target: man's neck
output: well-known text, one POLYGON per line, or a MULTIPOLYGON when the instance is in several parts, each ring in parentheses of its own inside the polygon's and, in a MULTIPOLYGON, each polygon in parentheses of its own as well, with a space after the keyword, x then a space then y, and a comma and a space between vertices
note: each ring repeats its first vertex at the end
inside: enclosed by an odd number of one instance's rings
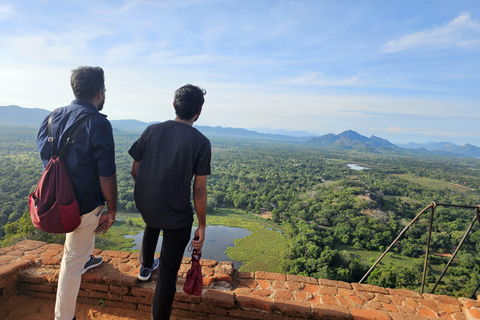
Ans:
POLYGON ((187 120, 181 119, 181 118, 177 116, 174 120, 174 121, 187 124, 191 126, 193 126, 194 120, 194 118, 190 119, 191 120, 187 120))

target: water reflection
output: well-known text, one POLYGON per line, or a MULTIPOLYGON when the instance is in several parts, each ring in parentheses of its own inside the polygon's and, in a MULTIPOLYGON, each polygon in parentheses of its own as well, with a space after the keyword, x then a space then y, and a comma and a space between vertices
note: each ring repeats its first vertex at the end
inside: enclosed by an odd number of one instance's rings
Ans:
MULTIPOLYGON (((228 247, 234 247, 234 239, 239 239, 244 238, 250 234, 250 231, 243 228, 230 227, 224 226, 207 226, 206 231, 206 240, 203 247, 202 259, 210 259, 218 261, 229 261, 233 262, 235 268, 238 270, 241 265, 239 261, 232 260, 225 252, 228 247)), ((126 235, 125 238, 132 238, 135 245, 132 249, 140 250, 143 235, 143 231, 135 235, 126 235)), ((156 252, 160 252, 163 239, 161 235, 157 243, 156 252)), ((186 249, 183 256, 191 256, 191 253, 186 249)), ((196 229, 195 225, 192 229, 191 239, 193 238, 193 234, 196 229)))

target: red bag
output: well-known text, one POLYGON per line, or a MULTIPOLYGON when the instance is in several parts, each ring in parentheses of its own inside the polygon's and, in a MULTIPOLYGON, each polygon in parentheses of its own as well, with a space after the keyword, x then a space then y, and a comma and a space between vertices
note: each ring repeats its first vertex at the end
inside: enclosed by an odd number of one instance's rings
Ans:
MULTIPOLYGON (((52 156, 43 173, 36 187, 34 192, 29 195, 29 204, 31 219, 34 225, 40 230, 51 233, 68 233, 75 230, 79 226, 81 222, 80 210, 67 169, 63 160, 74 142, 74 138, 78 132, 89 119, 93 118, 97 114, 92 114, 88 115, 77 124, 68 138, 59 156, 54 155, 54 138, 52 132, 52 113, 48 121, 48 141, 52 146, 52 156)), ((93 184, 90 190, 87 199, 89 199, 93 188, 93 184)))
POLYGON ((79 206, 75 197, 72 184, 65 165, 63 161, 57 156, 53 156, 47 165, 40 179, 34 192, 29 195, 29 201, 30 213, 33 224, 39 229, 51 233, 67 233, 76 229, 81 222, 79 206))
POLYGON ((195 249, 194 249, 192 253, 192 264, 190 269, 187 274, 185 283, 183 288, 184 292, 190 295, 200 296, 202 294, 203 282, 202 272, 200 264, 201 252, 195 249))

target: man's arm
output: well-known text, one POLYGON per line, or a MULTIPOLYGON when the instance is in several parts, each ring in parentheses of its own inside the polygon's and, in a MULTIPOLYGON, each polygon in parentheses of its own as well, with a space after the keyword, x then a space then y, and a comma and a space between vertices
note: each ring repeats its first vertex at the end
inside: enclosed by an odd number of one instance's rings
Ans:
POLYGON ((95 229, 95 233, 105 232, 114 224, 117 209, 116 205, 117 199, 117 184, 116 173, 108 177, 99 177, 102 192, 106 200, 108 208, 107 214, 102 215, 100 219, 98 227, 95 229))
POLYGON ((134 160, 132 165, 131 174, 134 180, 136 179, 136 177, 138 170, 139 165, 139 161, 134 160))
POLYGON ((194 237, 198 237, 198 240, 194 240, 192 241, 194 249, 201 251, 205 237, 206 220, 207 202, 207 175, 195 175, 194 183, 193 188, 193 192, 194 204, 198 220, 199 226, 195 232, 194 237))

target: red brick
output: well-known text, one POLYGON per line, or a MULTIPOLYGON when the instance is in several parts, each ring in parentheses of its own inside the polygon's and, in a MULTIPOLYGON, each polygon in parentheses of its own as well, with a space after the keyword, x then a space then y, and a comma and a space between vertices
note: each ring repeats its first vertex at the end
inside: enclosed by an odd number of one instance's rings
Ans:
POLYGON ((337 305, 339 304, 335 297, 327 295, 323 295, 319 297, 321 297, 321 300, 323 304, 332 305, 337 305))
POLYGON ((319 286, 317 285, 305 284, 304 289, 303 287, 303 291, 313 294, 318 292, 319 290, 319 286))
POLYGON ((257 280, 258 285, 262 288, 265 289, 269 288, 270 286, 271 288, 271 281, 265 280, 257 280))
POLYGON ((388 295, 378 294, 376 294, 374 300, 378 302, 381 302, 389 304, 391 303, 391 300, 388 295))
POLYGON ((315 295, 311 295, 311 297, 307 299, 307 302, 314 304, 321 304, 321 296, 315 295))
POLYGON ((270 296, 273 292, 271 290, 267 289, 254 289, 251 294, 257 296, 266 297, 270 296))
POLYGON ((235 298, 233 293, 229 292, 214 290, 208 290, 203 294, 202 298, 203 302, 204 302, 209 305, 217 306, 227 308, 231 308, 235 306, 235 298))
POLYGON ((354 320, 391 320, 391 318, 388 314, 388 313, 384 311, 372 310, 366 310, 362 309, 350 308, 350 311, 352 315, 354 320))
POLYGON ((412 290, 400 289, 392 289, 388 288, 388 293, 391 295, 397 295, 405 297, 416 298, 422 298, 422 295, 417 292, 412 290))
POLYGON ((480 319, 480 310, 478 309, 470 309, 469 311, 468 309, 468 314, 475 319, 480 319))
POLYGON ((209 267, 215 267, 213 266, 217 265, 217 261, 215 260, 206 259, 202 259, 200 260, 200 264, 203 268, 204 266, 209 267))
POLYGON ((351 307, 360 306, 357 303, 347 298, 340 296, 335 297, 340 304, 341 305, 347 307, 351 307))
POLYGON ((348 296, 347 298, 353 301, 359 305, 360 305, 360 306, 364 304, 364 300, 358 296, 356 295, 351 295, 353 296, 348 296))
POLYGON ((396 295, 392 295, 388 297, 390 298, 390 299, 396 306, 400 306, 403 305, 403 301, 407 300, 404 297, 396 295))
POLYGON ((256 272, 255 273, 255 279, 270 280, 277 280, 284 281, 286 280, 286 276, 284 274, 274 273, 262 271, 258 271, 256 272))
POLYGON ((318 280, 314 278, 295 275, 286 275, 286 280, 289 281, 299 282, 313 284, 315 285, 318 284, 318 280))
POLYGON ((415 299, 411 298, 406 298, 406 302, 405 300, 404 305, 405 305, 414 309, 415 309, 420 306, 419 305, 415 299))
POLYGON ((339 289, 337 294, 341 296, 345 296, 343 297, 354 295, 355 293, 351 290, 340 288, 339 289))
POLYGON ((398 312, 398 308, 395 306, 391 304, 385 303, 381 302, 383 303, 381 303, 386 310, 390 312, 398 312))
POLYGON ((23 248, 26 250, 31 250, 36 249, 45 245, 46 243, 41 241, 31 240, 24 240, 18 243, 15 245, 23 248))
POLYGON ((219 315, 227 315, 227 309, 220 307, 218 307, 203 303, 196 305, 194 309, 196 312, 200 312, 205 313, 210 315, 214 314, 219 315))
POLYGON ((455 320, 466 320, 466 318, 462 312, 458 312, 453 314, 452 313, 452 318, 455 320))
POLYGON ((373 301, 368 301, 364 306, 364 308, 368 309, 377 310, 381 310, 383 309, 383 305, 379 302, 373 301))
POLYGON ((270 298, 253 297, 245 295, 238 295, 236 299, 236 300, 240 307, 249 309, 253 308, 266 311, 268 312, 272 312, 273 310, 273 302, 270 298))
POLYGON ((294 297, 291 291, 287 290, 276 290, 274 293, 273 297, 274 299, 289 300, 293 300, 294 298, 294 297))
POLYGON ((325 295, 336 295, 337 293, 337 288, 331 287, 320 287, 318 291, 318 294, 325 295))
MULTIPOLYGON (((215 273, 213 268, 209 267, 204 267, 203 266, 202 271, 203 276, 212 277, 213 277, 215 273)), ((188 272, 189 268, 187 271, 188 272)))
MULTIPOLYGON (((108 292, 109 290, 109 286, 100 284, 88 283, 81 283, 81 288, 87 290, 92 290, 97 291, 108 292)), ((128 293, 128 290, 127 291, 128 293)))
MULTIPOLYGON (((300 292, 295 293, 296 299, 294 300, 301 301, 305 301, 309 299, 309 298, 313 296, 309 293, 302 291, 298 291, 300 292)), ((290 290, 289 292, 291 292, 290 290)))
POLYGON ((427 309, 428 308, 420 307, 422 308, 418 308, 417 311, 418 314, 421 315, 429 317, 436 317, 436 313, 431 310, 427 309))
POLYGON ((286 290, 287 288, 287 286, 286 286, 284 281, 273 281, 272 288, 272 289, 277 290, 277 289, 286 290))
POLYGON ((414 314, 416 313, 415 309, 411 308, 407 306, 398 306, 399 313, 407 314, 412 315, 410 314, 414 314))
POLYGON ((214 278, 212 277, 203 277, 203 285, 208 287, 209 286, 214 282, 214 278))
POLYGON ((126 296, 122 296, 121 298, 122 302, 126 302, 128 304, 139 304, 137 303, 147 304, 152 303, 152 299, 148 298, 140 297, 126 296))
POLYGON ((129 252, 117 251, 107 250, 102 252, 102 257, 114 258, 118 258, 123 259, 127 258, 131 255, 130 254, 129 252))
MULTIPOLYGON (((150 289, 138 287, 132 287, 130 291, 133 296, 138 296, 150 298, 153 298, 154 292, 155 291, 150 289)), ((127 291, 128 293, 128 290, 127 291)))
POLYGON ((1 288, 5 288, 7 287, 16 285, 18 278, 18 276, 12 276, 0 281, 0 290, 1 288))
POLYGON ((440 302, 439 305, 442 310, 449 314, 455 313, 456 312, 461 312, 461 308, 458 305, 448 304, 440 302))
POLYGON ((23 292, 32 291, 42 292, 47 293, 52 293, 53 291, 53 287, 49 285, 34 284, 24 283, 21 286, 23 292))
POLYGON ((250 295, 252 293, 253 289, 245 287, 240 287, 242 288, 238 288, 234 290, 235 294, 240 295, 250 295))
POLYGON ((358 291, 354 293, 358 294, 357 295, 366 301, 374 300, 375 296, 376 295, 370 292, 360 291, 358 291))
POLYGON ((266 319, 266 314, 262 312, 258 311, 245 310, 237 309, 231 309, 228 311, 228 315, 232 317, 237 317, 243 319, 249 319, 262 320, 266 319))
POLYGON ((201 297, 199 296, 187 295, 186 293, 182 292, 176 292, 175 296, 175 300, 177 301, 181 301, 186 302, 192 304, 197 304, 201 302, 201 297))
POLYGON ((292 301, 287 302, 285 301, 279 301, 275 300, 274 305, 275 309, 286 315, 297 317, 308 318, 311 314, 311 308, 310 304, 306 302, 292 301))
POLYGON ((250 279, 254 277, 254 273, 252 272, 237 272, 236 275, 238 279, 250 279))
POLYGON ((438 306, 436 302, 432 300, 428 299, 417 299, 417 302, 423 306, 433 311, 437 312, 441 310, 438 306))
POLYGON ((348 308, 341 306, 331 306, 324 305, 320 306, 312 306, 312 313, 314 318, 317 319, 340 320, 349 320, 353 319, 353 317, 350 313, 348 309, 348 308))
POLYGON ((40 258, 40 262, 44 265, 60 265, 61 259, 59 256, 54 256, 52 257, 40 258))
POLYGON ((253 279, 239 279, 238 282, 239 286, 241 286, 248 287, 253 289, 257 287, 258 283, 253 279))
POLYGON ((0 266, 0 279, 4 279, 12 275, 12 274, 16 274, 19 270, 24 269, 30 266, 30 262, 22 260, 17 260, 5 265, 0 266))
POLYGON ((376 293, 381 293, 388 294, 388 291, 384 288, 377 286, 365 284, 356 283, 352 283, 352 287, 353 287, 355 291, 364 291, 376 293))
POLYGON ((113 294, 121 295, 125 295, 128 294, 128 288, 124 286, 118 286, 110 285, 109 287, 109 291, 113 294))
POLYGON ((474 300, 467 300, 465 304, 465 308, 467 309, 474 308, 479 308, 480 306, 480 301, 474 300))
POLYGON ((48 250, 58 250, 62 252, 64 251, 64 246, 59 244, 47 244, 41 247, 41 248, 43 252, 44 252, 48 250))
POLYGON ((289 290, 294 291, 298 291, 302 289, 305 285, 304 283, 296 282, 287 281, 286 284, 289 290))
MULTIPOLYGON (((137 307, 140 312, 144 312, 146 313, 144 317, 141 318, 144 319, 150 319, 151 315, 151 309, 152 309, 151 305, 148 305, 138 304, 137 307)), ((173 314, 173 309, 172 312, 173 314)))

